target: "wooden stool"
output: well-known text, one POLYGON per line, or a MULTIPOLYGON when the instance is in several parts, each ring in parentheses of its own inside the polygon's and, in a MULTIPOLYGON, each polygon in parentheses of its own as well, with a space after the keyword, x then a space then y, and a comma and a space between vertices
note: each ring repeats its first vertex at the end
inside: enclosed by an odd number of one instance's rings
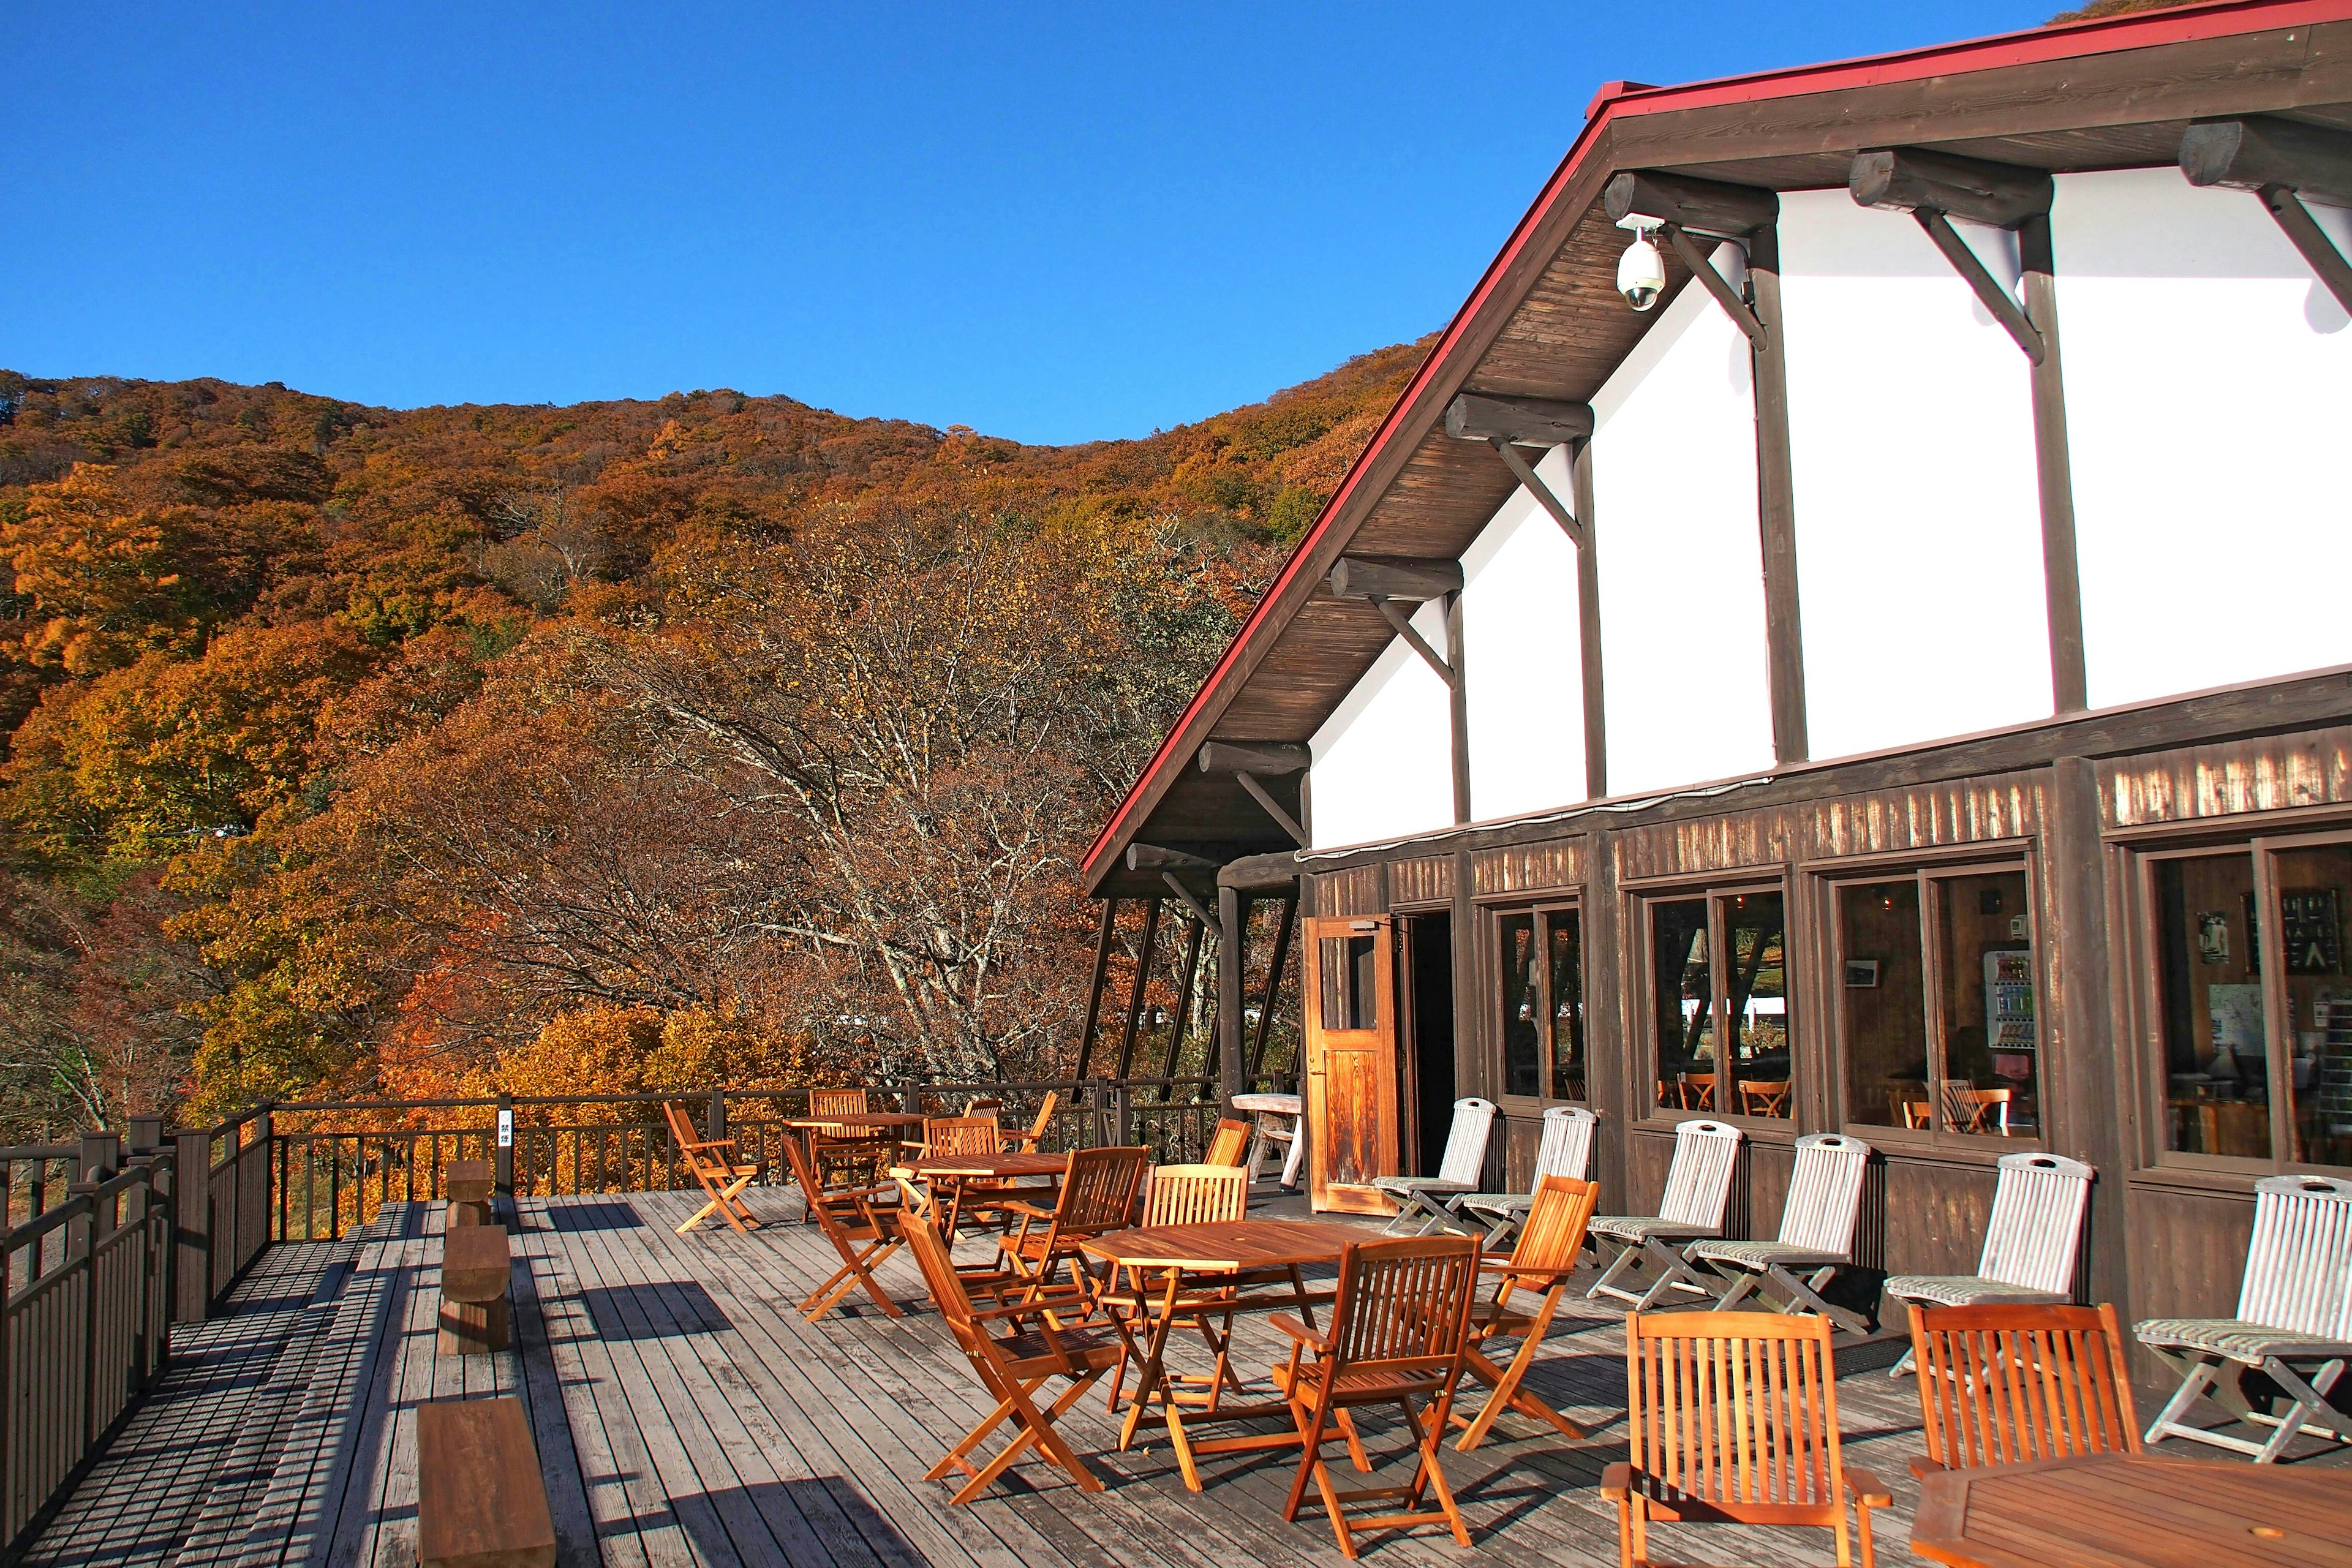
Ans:
POLYGON ((494 1162, 487 1160, 457 1160, 446 1168, 446 1184, 449 1200, 445 1228, 453 1230, 461 1226, 487 1226, 492 1223, 496 1172, 494 1162))
POLYGON ((462 1355, 504 1351, 510 1343, 510 1309, 508 1293, 511 1263, 508 1234, 503 1226, 492 1225, 459 1228, 445 1235, 437 1353, 462 1355))
POLYGON ((501 1397, 424 1404, 416 1411, 418 1559, 421 1568, 552 1568, 557 1557, 556 1537, 527 1413, 520 1398, 501 1397))

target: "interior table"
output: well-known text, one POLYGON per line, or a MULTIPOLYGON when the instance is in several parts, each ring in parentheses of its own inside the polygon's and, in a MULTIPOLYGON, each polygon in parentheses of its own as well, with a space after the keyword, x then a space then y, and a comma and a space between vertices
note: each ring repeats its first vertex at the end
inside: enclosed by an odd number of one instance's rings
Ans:
POLYGON ((2352 1469, 2274 1466, 2118 1454, 1933 1474, 1925 1479, 1910 1541, 1915 1554, 1958 1568, 2210 1568, 2225 1563, 2263 1568, 2352 1563, 2352 1469))
MULTIPOLYGON (((1265 1139, 1270 1118, 1288 1118, 1289 1125, 1286 1134, 1277 1135, 1276 1142, 1286 1136, 1288 1146, 1285 1157, 1280 1182, 1283 1191, 1295 1193, 1306 1149, 1303 1097, 1297 1094, 1272 1093, 1250 1093, 1234 1096, 1231 1103, 1235 1110, 1252 1114, 1258 1127, 1257 1138, 1265 1139)), ((1255 1151, 1249 1163, 1253 1180, 1256 1179, 1255 1151)))
POLYGON ((1139 1321, 1113 1320, 1139 1373, 1121 1431, 1120 1449, 1129 1449, 1142 1422, 1152 1419, 1165 1425, 1188 1490, 1202 1491, 1198 1456, 1298 1445, 1296 1430, 1201 1441, 1187 1432, 1187 1405, 1192 1420, 1229 1421, 1292 1414, 1289 1405, 1279 1399, 1226 1405, 1222 1399, 1226 1387, 1241 1388, 1228 1363, 1231 1317, 1240 1310, 1293 1307, 1314 1327, 1313 1306, 1320 1297, 1307 1289, 1301 1270, 1309 1266, 1336 1264, 1347 1244, 1377 1238, 1363 1227, 1328 1222, 1246 1221, 1151 1227, 1108 1233, 1081 1243, 1082 1249, 1129 1279, 1139 1321), (1223 1318, 1224 1332, 1207 1331, 1217 1360, 1201 1392, 1180 1391, 1163 1365, 1169 1331, 1178 1321, 1204 1313, 1223 1318))

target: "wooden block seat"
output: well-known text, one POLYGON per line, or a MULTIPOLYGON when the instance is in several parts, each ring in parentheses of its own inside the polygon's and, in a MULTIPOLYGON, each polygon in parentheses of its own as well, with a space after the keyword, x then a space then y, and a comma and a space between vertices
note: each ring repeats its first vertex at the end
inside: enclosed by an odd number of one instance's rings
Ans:
POLYGON ((490 1160, 460 1160, 452 1162, 445 1170, 444 1179, 448 1200, 446 1228, 488 1225, 492 1222, 497 1167, 490 1160))
POLYGON ((511 1262, 509 1235, 502 1226, 467 1226, 447 1232, 444 1241, 437 1352, 443 1354, 479 1354, 506 1350, 512 1342, 509 1295, 511 1262))
POLYGON ((417 1552, 420 1568, 551 1568, 557 1559, 557 1541, 527 1412, 519 1397, 425 1403, 416 1411, 417 1552))

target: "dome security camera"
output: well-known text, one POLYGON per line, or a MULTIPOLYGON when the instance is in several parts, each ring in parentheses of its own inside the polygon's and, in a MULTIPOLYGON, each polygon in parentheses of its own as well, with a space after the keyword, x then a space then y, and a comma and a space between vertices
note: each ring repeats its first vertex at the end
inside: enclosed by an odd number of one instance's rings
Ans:
POLYGON ((1646 312, 1654 307, 1664 291, 1666 283, 1662 256, 1650 236, 1658 226, 1658 220, 1630 215, 1620 226, 1633 230, 1635 237, 1623 254, 1618 267, 1616 287, 1636 312, 1646 312))

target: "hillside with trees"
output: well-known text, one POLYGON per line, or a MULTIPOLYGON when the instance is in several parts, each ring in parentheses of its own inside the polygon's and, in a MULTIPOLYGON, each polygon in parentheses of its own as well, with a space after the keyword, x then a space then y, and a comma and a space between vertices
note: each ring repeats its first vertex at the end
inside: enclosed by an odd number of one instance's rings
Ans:
POLYGON ((1428 342, 1381 350, 1264 402, 1144 439, 1047 448, 718 390, 587 405, 374 409, 272 386, 0 376, 0 801, 7 850, 0 936, 0 1055, 11 1142, 147 1112, 206 1117, 261 1098, 611 1090, 856 1079, 875 1071, 949 1080, 1048 1075, 1069 1068, 1093 943, 1074 860, 1419 362, 1428 342))

